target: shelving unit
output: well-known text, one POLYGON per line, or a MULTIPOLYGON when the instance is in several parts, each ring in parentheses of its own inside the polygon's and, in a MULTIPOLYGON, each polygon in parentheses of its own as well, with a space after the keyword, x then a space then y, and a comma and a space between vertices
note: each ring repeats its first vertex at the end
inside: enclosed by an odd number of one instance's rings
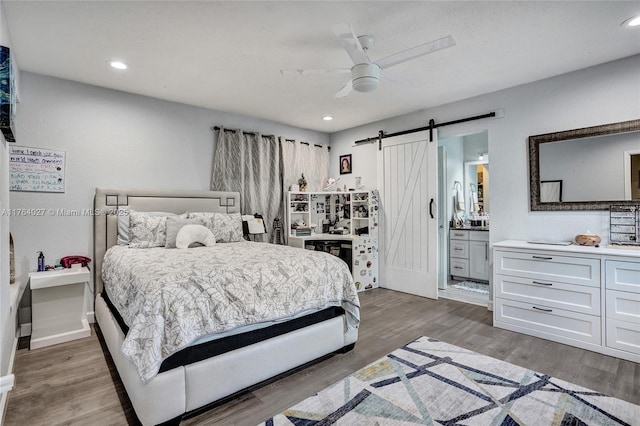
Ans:
POLYGON ((345 260, 351 271, 358 291, 378 287, 378 198, 375 191, 348 191, 346 192, 289 192, 287 196, 287 228, 288 242, 290 246, 325 251, 338 256, 345 260))

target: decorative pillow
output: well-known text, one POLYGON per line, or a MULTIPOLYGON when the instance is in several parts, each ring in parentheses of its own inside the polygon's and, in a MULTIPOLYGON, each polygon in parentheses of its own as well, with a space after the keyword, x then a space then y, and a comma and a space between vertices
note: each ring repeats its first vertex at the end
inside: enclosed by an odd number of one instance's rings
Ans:
MULTIPOLYGON (((130 241, 130 233, 129 229, 130 225, 130 217, 129 217, 131 210, 127 208, 119 207, 117 213, 117 225, 118 229, 117 244, 120 245, 129 245, 130 241)), ((177 215, 173 213, 165 212, 138 212, 146 215, 155 216, 175 217, 186 218, 186 213, 182 213, 181 215, 177 215)))
POLYGON ((118 227, 117 244, 120 245, 129 245, 129 209, 118 208, 117 213, 117 229, 118 227))
POLYGON ((175 217, 167 217, 166 224, 166 239, 165 248, 176 248, 176 238, 180 229, 186 225, 205 225, 205 219, 201 218, 186 219, 177 216, 175 217))
MULTIPOLYGON (((154 215, 144 212, 137 212, 133 210, 129 210, 129 234, 130 240, 129 247, 134 248, 164 247, 166 240, 166 215, 154 215)), ((174 215, 170 213, 168 215, 174 215)))
POLYGON ((176 237, 176 248, 183 249, 189 248, 192 243, 201 243, 208 247, 212 246, 217 242, 212 232, 206 227, 202 225, 188 224, 180 228, 176 237))
POLYGON ((195 218, 199 217, 205 219, 205 226, 211 230, 216 238, 216 242, 220 243, 235 242, 242 241, 243 237, 242 225, 242 221, 240 213, 235 213, 227 214, 223 213, 201 212, 189 212, 187 218, 195 218))

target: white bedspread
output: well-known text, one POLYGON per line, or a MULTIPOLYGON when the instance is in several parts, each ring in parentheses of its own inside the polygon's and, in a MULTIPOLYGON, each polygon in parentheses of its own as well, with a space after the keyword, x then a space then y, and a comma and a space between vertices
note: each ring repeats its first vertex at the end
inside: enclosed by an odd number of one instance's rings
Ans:
POLYGON ((163 360, 202 337, 214 333, 221 333, 250 324, 266 324, 297 317, 300 312, 311 312, 333 306, 341 306, 345 309, 349 329, 359 325, 359 302, 357 292, 347 265, 341 260, 326 253, 299 249, 286 246, 242 241, 189 249, 144 248, 140 249, 117 246, 111 247, 105 255, 103 267, 103 280, 110 299, 130 328, 121 351, 137 368, 141 379, 146 383, 156 375, 163 360))

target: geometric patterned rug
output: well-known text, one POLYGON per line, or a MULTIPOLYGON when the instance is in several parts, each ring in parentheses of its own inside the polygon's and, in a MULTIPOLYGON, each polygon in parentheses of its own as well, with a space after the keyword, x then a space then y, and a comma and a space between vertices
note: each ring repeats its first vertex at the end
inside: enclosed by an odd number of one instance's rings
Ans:
POLYGON ((483 425, 507 426, 518 425, 557 425, 561 426, 604 425, 640 425, 640 406, 629 403, 543 374, 426 337, 421 337, 261 424, 269 426, 290 425, 302 426, 321 425, 483 425))

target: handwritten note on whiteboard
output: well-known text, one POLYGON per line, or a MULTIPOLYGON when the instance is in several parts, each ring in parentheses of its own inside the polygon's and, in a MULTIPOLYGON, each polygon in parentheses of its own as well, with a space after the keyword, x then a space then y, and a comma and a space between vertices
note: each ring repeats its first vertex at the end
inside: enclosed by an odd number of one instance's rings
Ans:
POLYGON ((25 147, 9 145, 10 189, 12 191, 60 192, 65 192, 65 152, 31 147, 25 147))

